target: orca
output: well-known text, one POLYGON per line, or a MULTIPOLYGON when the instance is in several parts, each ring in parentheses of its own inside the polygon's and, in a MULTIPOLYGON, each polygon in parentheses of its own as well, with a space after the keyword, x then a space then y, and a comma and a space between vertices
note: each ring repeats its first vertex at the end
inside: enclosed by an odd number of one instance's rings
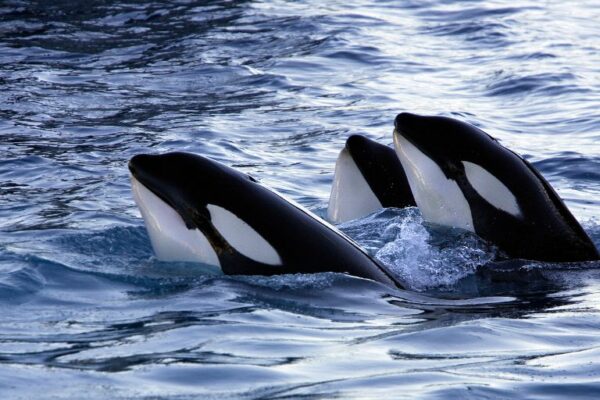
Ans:
POLYGON ((394 149, 360 135, 352 135, 347 140, 345 146, 341 151, 336 162, 333 182, 328 207, 327 215, 329 220, 335 223, 340 223, 363 217, 379 209, 390 207, 402 208, 416 205, 405 173, 394 149))
POLYGON ((598 260, 600 256, 597 248, 551 186, 534 167, 520 156, 503 146, 493 137, 474 126, 451 118, 438 116, 420 116, 408 113, 401 113, 395 118, 394 145, 399 159, 406 173, 411 190, 424 219, 428 222, 468 230, 493 243, 510 258, 555 262, 569 262, 598 260))
POLYGON ((373 280, 394 287, 403 288, 403 284, 385 267, 372 258, 353 241, 335 228, 302 207, 285 199, 250 176, 205 157, 189 153, 176 152, 157 155, 138 154, 129 161, 133 194, 144 220, 153 248, 158 259, 166 261, 185 261, 198 262, 218 266, 224 274, 264 275, 329 272, 339 272, 373 280))

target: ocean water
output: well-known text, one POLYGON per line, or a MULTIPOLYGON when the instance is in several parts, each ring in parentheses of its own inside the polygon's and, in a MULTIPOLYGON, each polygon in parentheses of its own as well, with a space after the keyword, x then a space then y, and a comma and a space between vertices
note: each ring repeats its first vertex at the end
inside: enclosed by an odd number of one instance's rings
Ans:
POLYGON ((350 134, 362 134, 390 145, 394 116, 401 111, 451 116, 476 124, 531 161, 557 190, 598 246, 600 241, 600 10, 596 1, 325 1, 45 1, 5 0, 0 3, 0 393, 1 399, 187 399, 228 398, 260 399, 391 398, 598 398, 600 394, 600 264, 528 264, 518 270, 480 270, 476 266, 494 258, 495 249, 472 235, 425 225, 417 209, 386 210, 340 227, 410 284, 408 291, 395 290, 366 280, 331 273, 269 277, 222 277, 196 264, 157 262, 130 192, 126 163, 134 154, 177 150, 200 153, 248 173, 319 214, 324 215, 337 154, 350 134))

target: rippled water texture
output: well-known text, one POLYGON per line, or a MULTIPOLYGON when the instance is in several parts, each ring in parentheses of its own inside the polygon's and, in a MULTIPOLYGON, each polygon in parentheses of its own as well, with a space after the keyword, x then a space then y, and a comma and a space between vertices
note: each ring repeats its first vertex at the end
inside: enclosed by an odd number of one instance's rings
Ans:
POLYGON ((495 250, 471 235, 424 225, 418 210, 387 210, 341 227, 412 285, 409 291, 396 291, 368 281, 335 274, 271 277, 216 277, 200 265, 157 262, 130 192, 126 162, 135 153, 180 150, 203 154, 247 172, 321 215, 326 205, 336 156, 349 134, 359 133, 389 144, 394 116, 400 111, 453 116, 478 125, 530 160, 550 181, 598 245, 600 241, 600 51, 598 2, 426 1, 265 1, 5 1, 0 2, 0 396, 4 399, 57 398, 413 398, 596 398, 600 396, 600 285, 598 265, 527 265, 519 270, 477 270, 476 266, 493 258, 495 250))

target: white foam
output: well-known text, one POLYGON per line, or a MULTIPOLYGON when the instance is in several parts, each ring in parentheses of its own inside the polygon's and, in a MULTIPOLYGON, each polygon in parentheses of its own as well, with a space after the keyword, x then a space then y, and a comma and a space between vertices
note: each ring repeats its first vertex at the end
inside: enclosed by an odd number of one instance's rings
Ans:
POLYGON ((493 253, 489 252, 486 244, 474 235, 469 234, 458 236, 448 232, 451 236, 446 245, 432 244, 433 239, 432 235, 424 225, 421 215, 415 207, 397 211, 397 216, 380 221, 381 244, 379 249, 375 252, 375 257, 388 267, 397 276, 401 277, 411 290, 425 290, 430 288, 451 286, 463 278, 474 273, 478 265, 484 264, 493 258, 493 253))

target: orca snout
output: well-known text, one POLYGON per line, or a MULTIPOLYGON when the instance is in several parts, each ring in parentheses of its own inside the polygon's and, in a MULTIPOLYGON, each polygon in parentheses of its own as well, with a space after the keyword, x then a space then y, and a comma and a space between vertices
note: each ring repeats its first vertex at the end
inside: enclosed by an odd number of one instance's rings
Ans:
POLYGON ((137 157, 138 156, 134 156, 133 158, 129 160, 128 164, 128 168, 131 174, 134 175, 135 175, 136 171, 136 166, 135 157, 137 157))
POLYGON ((406 112, 402 112, 396 116, 395 121, 395 130, 402 133, 406 133, 419 117, 418 115, 406 112))
POLYGON ((361 135, 355 134, 352 135, 347 138, 346 142, 345 147, 350 149, 363 147, 368 141, 368 139, 361 135))
POLYGON ((131 158, 128 163, 128 167, 130 172, 133 176, 137 176, 145 170, 147 170, 155 163, 155 159, 159 156, 154 155, 144 154, 139 154, 131 158))

